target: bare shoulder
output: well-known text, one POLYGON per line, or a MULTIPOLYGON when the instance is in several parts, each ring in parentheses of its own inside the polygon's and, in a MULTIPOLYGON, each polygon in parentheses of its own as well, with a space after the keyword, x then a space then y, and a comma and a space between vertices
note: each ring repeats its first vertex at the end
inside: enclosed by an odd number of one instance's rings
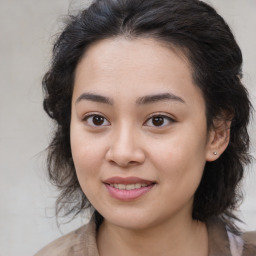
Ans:
POLYGON ((47 245, 34 255, 35 256, 50 256, 48 255, 55 256, 67 256, 74 255, 83 256, 84 254, 84 250, 83 246, 85 246, 84 240, 86 235, 87 225, 84 225, 78 229, 67 234, 61 237, 47 245))

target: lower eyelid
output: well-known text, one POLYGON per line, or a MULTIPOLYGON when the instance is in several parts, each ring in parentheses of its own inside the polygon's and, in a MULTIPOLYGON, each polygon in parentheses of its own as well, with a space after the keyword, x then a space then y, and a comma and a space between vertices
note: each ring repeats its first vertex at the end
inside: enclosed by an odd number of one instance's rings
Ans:
POLYGON ((101 127, 108 126, 110 123, 106 117, 104 117, 104 115, 97 113, 90 113, 88 114, 87 114, 82 117, 82 121, 85 122, 87 122, 89 126, 96 127, 101 127), (93 118, 95 116, 99 116, 104 118, 104 122, 106 122, 109 124, 105 125, 97 125, 89 124, 88 120, 89 118, 93 118))
MULTIPOLYGON (((166 120, 166 118, 169 122, 169 124, 172 123, 176 122, 175 119, 169 116, 161 114, 155 114, 151 116, 146 120, 147 121, 143 124, 147 124, 145 123, 149 122, 149 120, 155 117, 161 117, 166 120)), ((157 125, 148 125, 151 127, 155 127, 159 128, 168 126, 168 124, 164 124, 166 125, 155 126, 157 125)))

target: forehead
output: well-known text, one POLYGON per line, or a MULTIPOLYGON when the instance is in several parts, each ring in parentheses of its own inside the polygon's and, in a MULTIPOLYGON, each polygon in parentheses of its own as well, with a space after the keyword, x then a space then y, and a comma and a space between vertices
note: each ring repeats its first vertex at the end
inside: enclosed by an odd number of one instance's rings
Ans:
MULTIPOLYGON (((192 98, 192 91, 197 93, 196 97, 202 97, 200 89, 193 83, 191 68, 189 62, 181 51, 173 47, 169 47, 165 44, 149 38, 129 39, 119 37, 102 40, 92 45, 87 49, 76 70, 75 79, 74 93, 81 93, 85 90, 95 92, 100 92, 104 94, 108 94, 114 91, 115 93, 119 92, 120 96, 127 98, 130 94, 140 96, 157 93, 161 91, 171 90, 174 94, 181 94, 185 97, 192 98)), ((190 100, 196 100, 195 98, 190 100)))
POLYGON ((137 38, 135 39, 129 38, 118 37, 101 40, 89 46, 86 50, 77 68, 78 71, 83 63, 87 62, 91 71, 95 69, 103 72, 108 69, 115 68, 120 68, 125 65, 125 67, 128 71, 132 69, 142 72, 147 69, 153 69, 157 68, 158 73, 162 69, 164 73, 166 68, 174 68, 174 65, 166 67, 166 64, 171 64, 168 60, 173 59, 172 63, 181 64, 186 67, 188 72, 190 73, 190 64, 185 55, 181 50, 174 46, 151 38, 137 38))

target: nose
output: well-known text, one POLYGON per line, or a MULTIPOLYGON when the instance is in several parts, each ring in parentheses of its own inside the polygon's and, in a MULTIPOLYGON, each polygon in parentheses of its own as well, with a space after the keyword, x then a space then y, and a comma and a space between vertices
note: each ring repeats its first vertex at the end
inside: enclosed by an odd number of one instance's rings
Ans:
POLYGON ((145 160, 145 153, 142 146, 139 142, 138 138, 137 138, 133 128, 129 129, 127 127, 123 129, 121 129, 115 134, 113 134, 113 136, 111 140, 111 144, 106 154, 106 160, 111 163, 119 166, 124 168, 133 165, 137 165, 142 164, 145 160))

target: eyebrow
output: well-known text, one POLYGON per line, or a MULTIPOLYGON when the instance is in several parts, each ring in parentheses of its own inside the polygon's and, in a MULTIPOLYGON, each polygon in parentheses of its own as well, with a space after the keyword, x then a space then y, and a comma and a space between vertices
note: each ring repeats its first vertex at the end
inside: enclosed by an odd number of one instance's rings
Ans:
POLYGON ((149 104, 161 101, 171 100, 176 101, 183 103, 185 103, 185 101, 180 97, 174 94, 170 93, 163 93, 161 94, 149 95, 141 97, 136 100, 136 104, 140 105, 149 104))
POLYGON ((82 100, 87 100, 95 102, 103 103, 111 105, 113 105, 113 100, 112 100, 109 98, 101 95, 90 93, 84 93, 82 94, 78 97, 78 98, 75 103, 76 103, 76 104, 82 100))
MULTIPOLYGON (((136 100, 136 104, 139 105, 151 104, 156 102, 169 100, 176 101, 183 103, 185 103, 185 101, 180 97, 174 94, 170 93, 159 93, 161 94, 148 95, 141 97, 136 100)), ((111 98, 96 94, 92 93, 82 93, 78 98, 75 103, 77 104, 79 102, 83 100, 88 100, 90 101, 102 103, 110 105, 114 105, 114 103, 112 99, 111 98)))

